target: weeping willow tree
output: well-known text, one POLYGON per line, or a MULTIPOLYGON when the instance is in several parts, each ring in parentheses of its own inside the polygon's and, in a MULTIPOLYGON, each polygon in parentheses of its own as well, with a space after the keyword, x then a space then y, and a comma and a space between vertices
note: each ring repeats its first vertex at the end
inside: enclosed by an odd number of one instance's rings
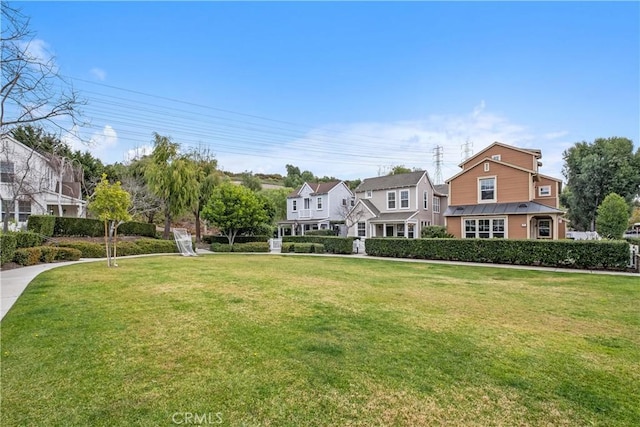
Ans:
POLYGON ((112 184, 108 181, 106 174, 103 174, 101 180, 97 185, 93 194, 90 198, 88 206, 89 211, 93 212, 98 218, 104 222, 105 234, 105 245, 108 267, 117 266, 116 262, 117 252, 117 229, 120 224, 131 219, 129 211, 131 204, 131 198, 128 192, 122 189, 120 181, 112 184))
POLYGON ((199 186, 197 170, 187 155, 179 154, 179 144, 174 142, 168 137, 154 133, 154 147, 149 164, 145 171, 145 177, 151 190, 162 202, 165 219, 163 238, 169 238, 171 224, 173 219, 195 205, 197 203, 199 186))

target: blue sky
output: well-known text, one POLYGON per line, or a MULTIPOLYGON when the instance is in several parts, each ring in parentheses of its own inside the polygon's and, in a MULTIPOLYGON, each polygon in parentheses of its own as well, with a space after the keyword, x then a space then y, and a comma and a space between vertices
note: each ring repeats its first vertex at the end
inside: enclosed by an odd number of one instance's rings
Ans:
POLYGON ((31 18, 30 28, 37 33, 33 48, 55 57, 58 67, 87 101, 83 111, 88 124, 62 136, 76 147, 88 149, 107 163, 125 160, 132 152, 143 153, 153 144, 152 131, 171 137, 186 149, 199 146, 211 149, 223 170, 286 174, 285 164, 292 164, 317 174, 349 179, 373 177, 397 164, 426 169, 435 177, 434 147, 443 146, 442 179, 457 174, 466 141, 471 152, 477 152, 496 140, 525 148, 542 148, 544 174, 561 177, 562 152, 576 142, 611 136, 629 137, 640 147, 640 4, 634 2, 11 2, 31 18))

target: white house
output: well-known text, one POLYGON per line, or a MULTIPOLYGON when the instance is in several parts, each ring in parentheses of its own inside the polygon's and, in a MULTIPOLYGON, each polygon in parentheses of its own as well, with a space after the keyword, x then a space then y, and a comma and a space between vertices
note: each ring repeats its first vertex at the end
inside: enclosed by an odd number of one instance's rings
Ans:
POLYGON ((443 214, 447 207, 447 195, 448 191, 446 185, 433 185, 426 171, 414 171, 414 172, 370 178, 365 179, 355 190, 357 200, 347 219, 354 226, 349 228, 349 235, 366 238, 371 237, 395 237, 420 238, 422 228, 433 225, 445 226, 443 214))
POLYGON ((86 203, 82 198, 81 192, 82 172, 79 168, 75 167, 66 159, 53 155, 44 155, 26 146, 7 134, 0 138, 0 192, 2 220, 8 215, 12 229, 25 228, 28 216, 47 214, 71 217, 86 217, 86 203))
POLYGON ((278 236, 289 235, 304 235, 307 231, 318 230, 333 230, 340 235, 346 234, 346 229, 344 225, 345 217, 353 205, 354 196, 348 186, 342 181, 332 181, 334 182, 310 183, 304 183, 287 197, 287 219, 278 223, 278 236))

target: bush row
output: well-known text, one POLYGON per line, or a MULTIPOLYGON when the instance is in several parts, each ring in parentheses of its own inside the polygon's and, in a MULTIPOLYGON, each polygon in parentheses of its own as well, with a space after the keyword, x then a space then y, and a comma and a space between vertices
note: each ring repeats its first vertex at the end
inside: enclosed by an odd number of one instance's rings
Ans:
MULTIPOLYGON (((179 251, 174 241, 167 240, 141 239, 134 242, 118 242, 116 248, 117 251, 116 256, 122 256, 161 253, 175 253, 179 251)), ((65 247, 77 249, 81 252, 83 258, 102 258, 106 257, 106 249, 103 244, 88 242, 65 242, 58 245, 61 247, 65 247)))
MULTIPOLYGON (((239 244, 257 242, 267 242, 271 238, 266 235, 261 235, 259 236, 236 236, 234 240, 234 244, 239 244)), ((203 243, 211 244, 215 243, 228 245, 229 241, 228 241, 227 237, 218 235, 206 235, 202 236, 203 243)))
POLYGON ((629 259, 629 244, 623 241, 583 241, 561 240, 552 241, 534 240, 480 239, 419 239, 373 238, 366 241, 366 251, 368 255, 377 256, 489 263, 495 263, 590 269, 602 269, 625 270, 629 259))
POLYGON ((286 243, 312 243, 324 245, 325 252, 336 254, 352 254, 353 250, 353 241, 357 238, 353 237, 320 236, 310 236, 307 235, 303 236, 285 236, 282 238, 283 244, 286 243))
POLYGON ((216 252, 269 252, 270 250, 269 243, 260 241, 260 242, 235 243, 231 246, 227 243, 211 243, 211 251, 216 252))
POLYGON ((15 233, 4 234, 4 233, 0 235, 0 264, 4 264, 13 260, 15 253, 16 249, 17 241, 15 233))
POLYGON ((22 248, 16 250, 13 260, 18 264, 25 266, 35 265, 41 262, 48 263, 59 261, 76 261, 80 259, 81 255, 81 251, 71 248, 48 246, 38 246, 34 247, 22 248))
POLYGON ((286 242, 282 244, 281 253, 290 253, 292 252, 297 253, 325 253, 325 248, 323 244, 313 243, 286 242))
MULTIPOLYGON (((78 236, 99 237, 105 235, 104 224, 102 221, 95 219, 64 217, 58 217, 47 215, 33 215, 28 218, 27 230, 40 234, 47 237, 57 236, 78 236)), ((125 222, 118 227, 118 233, 122 235, 133 235, 149 237, 155 237, 156 231, 154 224, 135 222, 125 222)))
POLYGON ((305 235, 310 236, 336 236, 336 232, 334 230, 326 229, 322 229, 320 230, 315 230, 307 231, 306 230, 305 235))

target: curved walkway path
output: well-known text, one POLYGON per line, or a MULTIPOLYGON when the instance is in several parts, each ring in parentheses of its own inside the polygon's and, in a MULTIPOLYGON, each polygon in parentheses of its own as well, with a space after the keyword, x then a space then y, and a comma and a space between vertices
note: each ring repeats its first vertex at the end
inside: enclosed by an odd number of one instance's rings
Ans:
MULTIPOLYGON (((4 317, 31 281, 41 273, 54 268, 84 262, 96 262, 102 259, 90 258, 84 258, 80 260, 37 265, 0 271, 0 321, 4 317)), ((425 260, 398 258, 376 257, 359 254, 346 255, 352 257, 365 257, 369 259, 374 259, 403 262, 415 262, 485 267, 531 270, 569 273, 598 274, 631 276, 640 278, 640 274, 613 271, 584 270, 540 267, 496 264, 425 260)), ((118 258, 127 258, 164 255, 180 255, 178 254, 146 254, 118 258)), ((198 254, 213 254, 207 250, 197 249, 198 254)), ((310 254, 306 256, 345 256, 343 255, 333 255, 310 254)), ((296 256, 305 254, 278 254, 296 256)))

